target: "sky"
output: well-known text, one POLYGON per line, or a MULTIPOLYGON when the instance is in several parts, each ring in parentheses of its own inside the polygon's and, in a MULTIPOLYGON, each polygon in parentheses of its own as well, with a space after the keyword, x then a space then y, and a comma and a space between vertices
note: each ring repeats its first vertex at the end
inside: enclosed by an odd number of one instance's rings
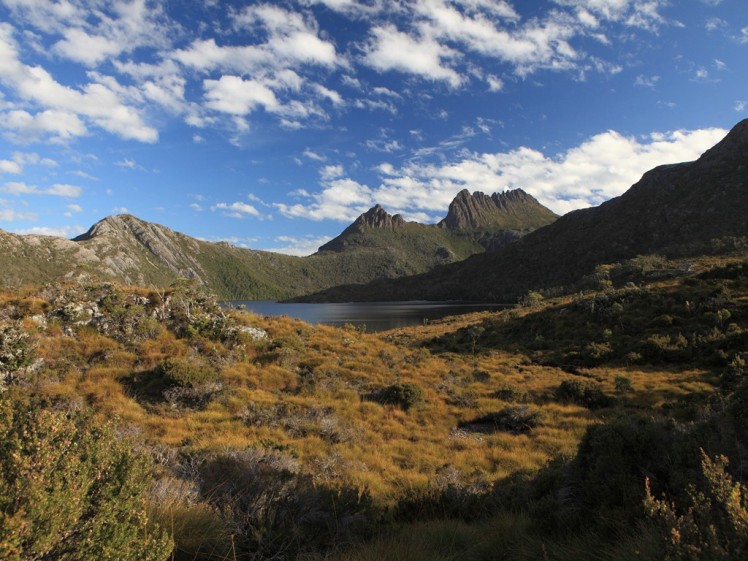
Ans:
POLYGON ((463 189, 493 193, 521 187, 558 214, 596 205, 622 193, 655 165, 694 160, 748 114, 748 6, 745 0, 294 0, 270 2, 199 0, 0 0, 0 229, 21 234, 78 235, 106 216, 125 212, 207 241, 228 241, 239 246, 301 255, 312 253, 375 203, 410 220, 432 223, 443 218, 454 195, 463 189))

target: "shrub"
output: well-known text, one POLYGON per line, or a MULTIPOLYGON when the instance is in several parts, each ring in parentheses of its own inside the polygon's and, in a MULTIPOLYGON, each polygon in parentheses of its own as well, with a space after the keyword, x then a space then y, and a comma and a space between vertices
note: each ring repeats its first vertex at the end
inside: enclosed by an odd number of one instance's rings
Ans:
POLYGON ((624 375, 617 375, 614 380, 615 388, 617 392, 622 393, 629 393, 633 391, 633 387, 629 378, 624 375))
POLYGON ((661 529, 661 535, 667 554, 667 559, 688 561, 745 559, 748 555, 748 488, 734 481, 726 471, 728 460, 724 457, 716 457, 713 461, 702 451, 702 470, 705 481, 700 490, 693 484, 689 490, 690 506, 680 515, 675 503, 653 498, 647 479, 646 487, 645 510, 661 529))
POLYGON ((571 402, 592 409, 606 407, 612 404, 612 398, 605 394, 600 384, 591 381, 569 380, 564 380, 556 389, 554 394, 557 401, 568 403, 571 402))
POLYGON ((28 341, 28 334, 15 325, 3 325, 0 329, 0 392, 5 384, 15 378, 18 372, 32 364, 36 356, 35 349, 28 341))
POLYGON ((161 530, 148 524, 145 493, 149 480, 149 466, 144 458, 133 453, 126 444, 115 439, 112 429, 81 415, 69 416, 61 412, 9 403, 0 400, 0 558, 10 561, 45 559, 72 561, 117 560, 154 561, 167 559, 172 549, 171 541, 161 530))
POLYGON ((543 423, 543 415, 541 411, 530 407, 526 405, 515 405, 506 407, 498 412, 484 415, 473 420, 459 423, 459 428, 472 431, 490 433, 500 431, 510 432, 516 434, 528 432, 543 423))
POLYGON ((250 450, 226 453, 213 459, 200 468, 205 498, 223 514, 235 540, 237 557, 243 559, 295 559, 313 552, 329 551, 342 543, 348 544, 369 537, 373 531, 376 513, 368 493, 346 487, 330 489, 314 485, 311 476, 298 474, 298 466, 295 460, 279 453, 250 450))
POLYGON ((674 427, 670 422, 656 421, 640 416, 632 415, 616 419, 603 425, 595 425, 588 428, 580 443, 573 465, 574 476, 577 481, 576 497, 582 502, 580 511, 593 516, 597 513, 600 520, 616 520, 620 524, 639 516, 644 493, 644 481, 647 476, 657 488, 661 489, 669 482, 673 470, 674 452, 673 454, 674 427))
POLYGON ((529 397, 527 392, 525 389, 515 385, 504 384, 492 394, 492 396, 503 401, 522 402, 528 401, 529 397))
POLYGON ((417 383, 406 383, 393 384, 372 393, 370 397, 372 400, 382 404, 394 405, 406 411, 423 401, 424 395, 422 388, 417 383))
POLYGON ((159 372, 167 383, 171 385, 185 387, 195 387, 202 384, 218 381, 219 376, 217 371, 216 371, 203 361, 194 359, 175 357, 169 357, 162 361, 158 368, 159 372))

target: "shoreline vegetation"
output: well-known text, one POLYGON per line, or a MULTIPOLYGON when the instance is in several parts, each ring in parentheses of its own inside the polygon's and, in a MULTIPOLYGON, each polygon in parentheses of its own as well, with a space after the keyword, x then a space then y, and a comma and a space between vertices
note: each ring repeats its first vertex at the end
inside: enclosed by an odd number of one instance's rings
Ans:
POLYGON ((573 295, 529 292, 510 310, 474 313, 381 333, 308 324, 288 317, 264 317, 218 306, 216 299, 187 280, 159 290, 80 281, 0 293, 0 557, 16 561, 31 559, 151 559, 155 560, 284 559, 324 560, 739 559, 748 553, 748 499, 742 462, 748 443, 748 259, 739 253, 675 261, 652 255, 598 266, 573 295))

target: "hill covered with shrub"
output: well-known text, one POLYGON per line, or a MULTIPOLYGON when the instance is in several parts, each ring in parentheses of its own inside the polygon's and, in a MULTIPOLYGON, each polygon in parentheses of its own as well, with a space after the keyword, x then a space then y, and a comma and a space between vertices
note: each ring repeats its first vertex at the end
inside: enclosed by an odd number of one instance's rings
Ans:
POLYGON ((103 558, 111 546, 136 559, 146 545, 153 559, 496 559, 640 559, 740 558, 746 547, 744 452, 748 442, 746 360, 748 282, 745 255, 682 261, 650 256, 608 264, 588 278, 585 292, 558 298, 529 293, 518 306, 498 313, 480 313, 381 334, 305 324, 289 318, 266 318, 223 308, 191 282, 182 281, 163 291, 84 282, 7 292, 0 297, 2 401, 0 552, 12 559, 31 559, 42 554, 71 559, 103 558))

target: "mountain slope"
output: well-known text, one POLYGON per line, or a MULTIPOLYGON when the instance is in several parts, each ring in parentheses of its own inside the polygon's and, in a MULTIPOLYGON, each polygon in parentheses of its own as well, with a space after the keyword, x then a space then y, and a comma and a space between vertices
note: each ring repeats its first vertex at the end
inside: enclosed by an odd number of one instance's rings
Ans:
POLYGON ((19 236, 0 231, 0 266, 3 266, 0 284, 6 287, 52 282, 58 279, 84 277, 148 286, 165 286, 182 277, 196 279, 223 299, 270 299, 289 298, 348 283, 366 283, 376 279, 401 277, 425 272, 438 265, 460 260, 485 250, 469 233, 404 221, 400 216, 392 216, 377 205, 358 219, 339 236, 324 246, 314 255, 303 258, 234 247, 226 243, 211 243, 195 239, 160 225, 146 222, 130 215, 119 215, 106 218, 95 224, 84 234, 72 240, 38 236, 19 236))
POLYGON ((449 299, 511 301, 529 290, 567 285, 590 273, 596 265, 651 253, 697 255, 712 251, 716 243, 744 244, 748 229, 748 120, 743 120, 725 138, 694 162, 660 166, 648 172, 624 194, 597 207, 571 212, 548 226, 537 230, 496 253, 473 256, 463 262, 435 269, 429 273, 392 282, 379 282, 363 287, 343 287, 310 297, 314 300, 449 299))

